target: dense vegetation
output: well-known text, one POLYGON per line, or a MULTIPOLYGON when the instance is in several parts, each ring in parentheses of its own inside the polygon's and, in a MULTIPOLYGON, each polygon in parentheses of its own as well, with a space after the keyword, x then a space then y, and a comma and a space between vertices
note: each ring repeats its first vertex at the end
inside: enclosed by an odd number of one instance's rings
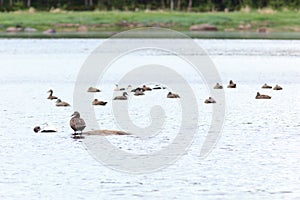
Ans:
POLYGON ((260 27, 265 27, 272 32, 300 32, 300 27, 299 12, 294 11, 270 12, 268 9, 266 10, 248 12, 231 12, 227 13, 223 12, 213 12, 197 13, 193 12, 189 13, 183 12, 161 12, 157 11, 147 12, 130 12, 108 11, 79 11, 75 12, 71 11, 43 12, 38 12, 32 13, 27 11, 17 12, 0 13, 0 31, 5 31, 7 27, 13 27, 17 26, 36 28, 39 32, 49 28, 53 28, 60 32, 76 32, 79 26, 83 25, 87 27, 89 32, 98 31, 118 31, 127 30, 133 28, 149 26, 154 27, 160 27, 169 28, 180 31, 188 31, 191 25, 207 23, 212 24, 218 27, 219 31, 226 31, 226 29, 232 29, 237 31, 240 24, 251 26, 246 31, 255 31, 260 27))
POLYGON ((246 7, 256 9, 264 8, 268 7, 274 9, 285 9, 298 10, 300 7, 300 0, 0 0, 0 11, 9 11, 25 9, 31 7, 40 10, 49 10, 55 8, 60 8, 66 10, 112 10, 133 11, 149 9, 150 10, 155 10, 162 9, 166 10, 189 11, 222 11, 226 10, 230 11, 239 10, 246 7))

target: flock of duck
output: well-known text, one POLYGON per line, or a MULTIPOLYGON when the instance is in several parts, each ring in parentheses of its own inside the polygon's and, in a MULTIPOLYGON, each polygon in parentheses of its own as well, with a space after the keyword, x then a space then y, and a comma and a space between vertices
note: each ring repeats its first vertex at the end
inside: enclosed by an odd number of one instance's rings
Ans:
MULTIPOLYGON (((119 88, 118 83, 113 91, 123 91, 122 95, 113 97, 113 100, 127 100, 128 92, 132 92, 136 96, 145 95, 145 92, 148 91, 163 89, 167 89, 164 86, 156 85, 152 88, 148 86, 144 85, 143 86, 132 89, 132 86, 130 85, 126 88, 119 88)), ((85 120, 80 117, 80 113, 76 110, 72 115, 69 123, 74 132, 73 134, 74 138, 82 138, 82 132, 86 126, 85 120)), ((47 92, 49 93, 48 100, 56 100, 56 106, 61 107, 70 106, 70 104, 61 100, 57 97, 53 95, 53 90, 51 89, 47 92)), ((33 131, 37 133, 40 132, 57 132, 56 128, 47 125, 42 130, 40 126, 34 127, 33 131)), ((282 90, 282 86, 276 85, 274 88, 266 83, 260 88, 265 89, 282 90)), ((105 106, 108 102, 95 99, 92 101, 92 105, 98 105, 105 106)), ((263 94, 257 92, 256 99, 271 99, 271 96, 263 94)), ((168 92, 166 96, 168 98, 180 98, 180 95, 170 92, 168 92)), ((207 104, 216 103, 216 100, 210 97, 203 102, 207 104)), ((238 86, 231 79, 227 87, 228 88, 235 88, 238 86)), ((101 90, 97 88, 93 87, 89 87, 87 92, 101 92, 101 90)), ((223 89, 222 85, 217 82, 216 85, 212 88, 217 89, 223 89)))
MULTIPOLYGON (((265 89, 271 89, 273 88, 273 90, 281 90, 284 89, 280 86, 276 84, 274 87, 274 89, 272 86, 266 84, 266 83, 260 88, 265 89)), ((271 96, 263 94, 260 94, 258 91, 255 98, 258 99, 271 99, 271 96)), ((228 85, 227 88, 236 88, 236 83, 235 83, 231 80, 230 80, 228 85)), ((216 103, 216 101, 211 97, 210 97, 204 101, 206 102, 204 103, 216 103)), ((214 89, 223 89, 223 86, 218 83, 214 86, 214 89)))

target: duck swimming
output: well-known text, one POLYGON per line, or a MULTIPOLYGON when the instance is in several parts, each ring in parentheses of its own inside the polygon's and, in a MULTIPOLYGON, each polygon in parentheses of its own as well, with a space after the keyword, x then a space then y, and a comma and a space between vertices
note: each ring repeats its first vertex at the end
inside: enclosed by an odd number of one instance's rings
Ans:
POLYGON ((135 90, 134 96, 135 95, 136 96, 145 95, 143 91, 144 90, 135 90))
POLYGON ((108 103, 106 102, 97 100, 99 99, 94 99, 92 103, 92 105, 100 105, 104 106, 108 103))
POLYGON ((231 80, 230 79, 229 84, 227 87, 228 88, 236 88, 236 83, 235 83, 231 80))
POLYGON ((115 87, 114 91, 122 91, 126 89, 124 88, 119 88, 118 84, 115 84, 116 87, 115 87))
POLYGON ((35 126, 37 127, 34 127, 33 131, 36 133, 37 133, 41 130, 40 126, 35 126))
POLYGON ((264 89, 272 89, 272 86, 270 86, 265 83, 262 87, 264 89))
POLYGON ((123 92, 123 95, 121 96, 117 96, 112 100, 127 100, 128 99, 127 96, 128 95, 127 92, 123 92))
POLYGON ((151 91, 153 90, 149 87, 145 85, 143 85, 144 92, 145 91, 151 91))
POLYGON ((86 125, 85 121, 81 118, 80 117, 80 113, 76 111, 70 116, 72 117, 70 121, 70 127, 74 130, 74 134, 72 135, 77 136, 78 136, 77 131, 80 131, 80 133, 79 137, 81 137, 83 129, 84 130, 86 126, 86 125))
POLYGON ((55 99, 59 99, 55 96, 53 96, 53 90, 51 89, 47 92, 50 93, 48 97, 48 99, 52 100, 55 99))
POLYGON ((167 94, 167 98, 179 98, 181 97, 177 94, 170 92, 167 94))
POLYGON ((40 132, 44 132, 42 133, 47 132, 57 132, 57 130, 54 126, 48 125, 46 122, 46 125, 42 130, 40 126, 38 126, 34 127, 33 131, 36 133, 40 132))
POLYGON ((216 83, 216 86, 215 84, 214 89, 223 89, 223 86, 218 83, 216 83))
POLYGON ((158 85, 156 85, 152 88, 155 90, 162 89, 166 89, 166 87, 158 85))
POLYGON ((210 97, 203 102, 207 104, 212 103, 216 103, 216 101, 211 97, 210 97))
POLYGON ((87 91, 88 92, 101 92, 101 90, 94 87, 89 87, 87 91))
POLYGON ((271 96, 266 95, 262 94, 261 95, 258 91, 257 94, 255 98, 258 99, 271 99, 271 96))
POLYGON ((141 91, 144 92, 146 90, 144 88, 138 87, 136 88, 131 90, 131 92, 141 91))
POLYGON ((272 89, 275 90, 280 90, 284 89, 280 86, 276 84, 276 86, 272 89))
POLYGON ((62 101, 60 100, 62 99, 57 99, 56 104, 56 106, 61 107, 71 106, 70 105, 70 104, 66 102, 62 101))

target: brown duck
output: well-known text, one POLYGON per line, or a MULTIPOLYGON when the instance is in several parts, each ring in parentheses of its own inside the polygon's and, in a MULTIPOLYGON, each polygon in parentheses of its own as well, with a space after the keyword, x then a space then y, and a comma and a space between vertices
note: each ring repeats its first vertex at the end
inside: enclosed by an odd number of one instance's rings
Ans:
POLYGON ((101 90, 97 88, 93 87, 89 87, 87 91, 88 92, 101 92, 101 90))
POLYGON ((145 85, 143 85, 143 89, 146 91, 151 91, 153 90, 149 87, 145 85))
POLYGON ((218 83, 216 83, 216 86, 215 84, 214 89, 223 89, 223 86, 218 83))
POLYGON ((255 98, 258 99, 271 99, 271 96, 266 95, 262 94, 261 95, 258 91, 257 94, 255 98))
POLYGON ((51 89, 47 92, 50 93, 48 97, 48 99, 52 100, 55 99, 59 99, 55 96, 53 96, 53 90, 51 89))
POLYGON ((261 87, 264 89, 272 89, 272 86, 266 84, 266 83, 261 87))
POLYGON ((74 134, 72 135, 76 136, 78 135, 77 131, 80 131, 80 137, 82 133, 82 132, 86 126, 85 121, 81 118, 80 117, 80 113, 76 111, 70 116, 72 117, 70 121, 70 127, 74 130, 74 134))
POLYGON ((177 94, 170 92, 167 94, 167 98, 179 98, 181 97, 177 94))
POLYGON ((92 105, 100 105, 104 106, 108 103, 106 102, 97 100, 99 99, 94 99, 92 103, 92 105))
POLYGON ((127 100, 128 99, 127 96, 128 95, 127 92, 123 92, 123 95, 121 96, 117 96, 112 100, 127 100))
POLYGON ((60 100, 62 99, 57 99, 56 104, 56 106, 61 107, 65 107, 70 106, 70 104, 66 102, 62 101, 60 100))
POLYGON ((216 101, 211 97, 210 97, 203 102, 207 104, 213 103, 216 103, 216 101))
POLYGON ((276 86, 272 89, 275 90, 280 90, 284 89, 280 86, 276 84, 276 86))
POLYGON ((236 83, 235 83, 231 80, 230 79, 229 84, 227 87, 228 88, 236 88, 236 83))

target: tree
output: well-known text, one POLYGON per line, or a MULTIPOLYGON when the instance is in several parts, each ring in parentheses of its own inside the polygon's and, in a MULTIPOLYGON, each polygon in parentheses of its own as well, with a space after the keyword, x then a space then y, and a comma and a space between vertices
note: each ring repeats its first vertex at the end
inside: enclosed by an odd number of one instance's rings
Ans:
POLYGON ((188 7, 187 11, 190 12, 191 12, 192 8, 192 4, 193 4, 192 0, 189 0, 188 7))
POLYGON ((174 0, 170 0, 170 10, 173 11, 174 9, 174 0))
POLYGON ((177 10, 179 10, 180 12, 181 8, 181 0, 177 0, 177 10))

